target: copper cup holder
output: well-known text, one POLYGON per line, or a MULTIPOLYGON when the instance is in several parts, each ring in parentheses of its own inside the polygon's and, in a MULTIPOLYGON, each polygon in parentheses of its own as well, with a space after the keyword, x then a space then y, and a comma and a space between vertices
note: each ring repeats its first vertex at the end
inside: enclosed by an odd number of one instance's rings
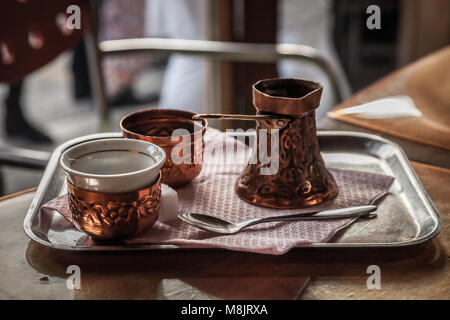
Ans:
POLYGON ((126 138, 138 139, 150 142, 159 146, 166 152, 166 161, 161 170, 162 172, 161 183, 165 183, 172 187, 179 187, 188 183, 196 177, 200 172, 202 168, 204 147, 203 136, 207 126, 207 120, 195 121, 191 118, 197 114, 188 111, 169 109, 150 109, 136 112, 125 116, 121 119, 120 124, 123 136, 126 138), (172 155, 175 145, 182 152, 178 156, 188 158, 181 163, 174 163, 172 155), (177 129, 185 129, 187 134, 178 139, 172 140, 171 134, 177 129), (183 155, 183 149, 191 150, 189 155, 183 155))
POLYGON ((72 185, 67 179, 69 202, 69 206, 71 211, 74 224, 79 230, 86 233, 96 240, 119 240, 139 233, 147 229, 153 225, 159 216, 161 193, 161 173, 156 182, 152 185, 137 191, 122 193, 103 193, 87 191, 72 185))

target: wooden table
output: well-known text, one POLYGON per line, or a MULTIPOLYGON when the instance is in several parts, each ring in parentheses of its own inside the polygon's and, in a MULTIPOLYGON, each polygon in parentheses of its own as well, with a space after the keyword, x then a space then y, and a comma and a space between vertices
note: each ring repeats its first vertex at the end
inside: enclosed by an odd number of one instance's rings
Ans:
POLYGON ((342 103, 330 112, 332 118, 328 117, 319 122, 318 128, 329 130, 331 129, 352 130, 374 132, 396 142, 402 146, 410 160, 416 161, 450 169, 450 73, 450 46, 447 46, 411 64, 392 73, 376 82, 342 103), (398 96, 398 95, 410 97, 416 106, 422 113, 422 117, 408 117, 385 119, 365 119, 352 115, 343 115, 338 113, 342 109, 390 96, 398 96))
POLYGON ((190 299, 209 298, 238 299, 242 298, 265 299, 444 299, 450 298, 450 263, 449 259, 450 245, 450 204, 448 199, 450 180, 450 170, 414 163, 414 167, 441 214, 444 221, 444 228, 436 238, 421 245, 398 249, 295 249, 282 256, 261 255, 217 250, 150 252, 108 253, 74 253, 50 249, 27 239, 22 228, 23 218, 35 192, 29 192, 0 201, 0 299, 190 299), (81 270, 81 290, 70 290, 66 288, 67 270, 68 265, 78 265, 81 270), (381 269, 381 290, 368 290, 366 284, 368 276, 366 270, 369 265, 378 265, 381 269), (311 280, 302 291, 308 276, 311 280))
MULTIPOLYGON (((450 230, 448 226, 450 221, 450 169, 413 162, 413 166, 440 212, 445 225, 437 237, 423 244, 412 247, 393 249, 295 249, 282 256, 272 256, 217 250, 199 250, 105 253, 68 252, 51 249, 29 240, 23 231, 22 223, 34 193, 30 191, 0 199, 0 299, 200 299, 204 298, 237 299, 243 298, 256 299, 450 299, 450 230), (81 270, 81 290, 71 290, 66 288, 66 279, 71 275, 65 272, 70 265, 78 265, 81 270), (368 289, 366 283, 369 276, 366 272, 368 265, 378 265, 381 270, 381 290, 368 289)), ((442 163, 450 163, 447 155, 435 149, 429 158, 438 157, 442 163)), ((330 120, 329 128, 342 129, 339 122, 330 120)), ((408 156, 414 156, 414 149, 409 149, 408 156)), ((353 125, 353 130, 362 130, 353 125)))

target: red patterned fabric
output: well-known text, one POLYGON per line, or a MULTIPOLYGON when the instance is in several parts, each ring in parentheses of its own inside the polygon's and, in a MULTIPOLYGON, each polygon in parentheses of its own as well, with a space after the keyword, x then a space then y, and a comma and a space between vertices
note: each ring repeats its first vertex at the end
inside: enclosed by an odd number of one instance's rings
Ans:
POLYGON ((73 47, 81 38, 84 31, 88 26, 86 11, 87 5, 87 0, 60 0, 56 1, 42 0, 1 0, 0 5, 0 82, 13 82, 20 79, 49 62, 66 49, 73 47), (81 10, 81 29, 68 30, 61 21, 67 15, 66 10, 71 5, 78 5, 81 10))

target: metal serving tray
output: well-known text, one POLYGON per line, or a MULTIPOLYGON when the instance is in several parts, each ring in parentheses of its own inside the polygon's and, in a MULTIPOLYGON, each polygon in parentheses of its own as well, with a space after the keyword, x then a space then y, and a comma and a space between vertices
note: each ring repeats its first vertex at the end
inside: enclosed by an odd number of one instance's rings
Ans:
MULTIPOLYGON (((322 155, 328 168, 348 169, 366 171, 394 176, 395 180, 389 193, 379 205, 377 219, 357 221, 329 243, 313 243, 312 247, 332 248, 345 247, 398 247, 412 245, 424 242, 436 236, 442 228, 442 219, 402 150, 398 145, 375 135, 357 132, 337 131, 318 132, 322 155)), ((94 251, 115 250, 179 249, 184 248, 170 245, 108 245, 91 247, 81 246, 87 236, 75 228, 56 212, 50 212, 50 219, 43 219, 50 222, 45 224, 39 223, 39 208, 48 201, 57 196, 66 192, 66 186, 64 174, 59 164, 59 159, 64 150, 77 144, 96 139, 121 137, 121 133, 104 133, 86 136, 71 140, 57 147, 52 155, 24 221, 24 230, 30 238, 39 243, 57 249, 94 251)))

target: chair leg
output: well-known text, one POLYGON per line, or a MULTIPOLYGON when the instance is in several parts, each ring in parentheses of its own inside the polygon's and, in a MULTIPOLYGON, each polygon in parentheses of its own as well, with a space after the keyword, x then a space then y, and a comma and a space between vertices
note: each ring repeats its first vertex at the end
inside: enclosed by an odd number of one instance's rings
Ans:
POLYGON ((104 80, 101 67, 101 54, 98 45, 98 15, 97 13, 98 1, 91 0, 88 15, 89 22, 84 34, 84 38, 86 47, 86 53, 88 61, 89 76, 91 81, 94 105, 98 119, 98 132, 108 131, 109 127, 108 108, 105 89, 104 80))

